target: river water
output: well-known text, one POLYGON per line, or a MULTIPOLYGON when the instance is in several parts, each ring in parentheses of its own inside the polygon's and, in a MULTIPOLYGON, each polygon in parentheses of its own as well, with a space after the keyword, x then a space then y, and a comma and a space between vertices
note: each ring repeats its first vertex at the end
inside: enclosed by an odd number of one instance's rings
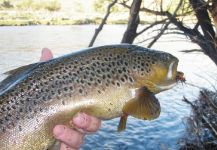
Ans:
MULTIPOLYGON (((143 150, 178 149, 182 142, 181 138, 187 135, 185 127, 185 120, 190 114, 190 106, 181 100, 184 96, 192 100, 196 99, 198 92, 198 88, 180 84, 172 89, 158 94, 157 96, 161 104, 161 113, 158 119, 151 121, 146 121, 140 120, 130 117, 128 121, 126 131, 119 133, 116 132, 119 118, 108 121, 103 121, 101 129, 95 134, 86 136, 82 149, 87 150, 91 149, 122 150, 133 150, 141 149, 143 150)), ((97 26, 91 25, 82 25, 80 26, 34 26, 12 27, 0 27, 0 74, 11 69, 38 61, 40 56, 40 51, 43 47, 47 47, 51 49, 56 57, 87 47, 88 44, 97 26)), ((183 71, 185 74, 187 81, 195 85, 212 89, 216 82, 217 69, 213 62, 206 56, 199 52, 187 54, 179 51, 198 47, 179 36, 169 36, 165 36, 157 43, 152 48, 168 52, 178 57, 180 61, 178 70, 183 71)), ((100 34, 96 41, 95 45, 116 44, 120 43, 123 33, 127 26, 121 25, 107 25, 100 34)), ((146 34, 136 39, 135 43, 136 43, 150 36, 146 34)), ((143 43, 139 45, 146 46, 143 43)))

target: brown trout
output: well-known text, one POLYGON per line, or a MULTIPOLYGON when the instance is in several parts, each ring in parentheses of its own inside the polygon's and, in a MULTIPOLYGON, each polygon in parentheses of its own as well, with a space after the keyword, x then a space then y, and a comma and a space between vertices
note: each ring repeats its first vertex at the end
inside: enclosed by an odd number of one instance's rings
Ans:
POLYGON ((121 117, 119 126, 119 130, 124 130, 128 114, 137 118, 150 120, 159 116, 160 110, 160 105, 154 94, 171 88, 176 84, 177 76, 181 74, 177 71, 178 59, 170 54, 133 45, 122 44, 120 45, 111 45, 91 48, 47 61, 32 64, 7 72, 8 77, 0 83, 0 150, 42 150, 47 149, 55 142, 51 132, 55 125, 60 124, 68 125, 68 121, 78 112, 84 112, 104 120, 121 117))

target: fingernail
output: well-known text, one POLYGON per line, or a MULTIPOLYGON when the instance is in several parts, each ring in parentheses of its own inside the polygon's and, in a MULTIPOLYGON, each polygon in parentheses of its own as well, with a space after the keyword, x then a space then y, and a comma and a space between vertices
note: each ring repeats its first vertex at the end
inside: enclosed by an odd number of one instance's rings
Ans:
POLYGON ((72 122, 76 124, 81 124, 82 122, 83 114, 82 113, 78 113, 73 117, 73 121, 72 122))
POLYGON ((60 137, 63 132, 64 134, 65 126, 63 125, 56 125, 53 130, 54 137, 58 139, 58 137, 60 137))
POLYGON ((85 129, 90 125, 91 121, 90 116, 89 116, 84 113, 79 113, 79 115, 78 116, 73 118, 73 123, 76 127, 80 128, 85 129))

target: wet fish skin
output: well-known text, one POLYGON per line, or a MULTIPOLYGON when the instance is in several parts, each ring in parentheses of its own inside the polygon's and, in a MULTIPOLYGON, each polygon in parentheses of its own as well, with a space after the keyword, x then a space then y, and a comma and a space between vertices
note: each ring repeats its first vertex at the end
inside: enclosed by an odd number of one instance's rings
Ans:
POLYGON ((0 96, 0 144, 1 150, 42 150, 47 148, 55 142, 52 133, 53 127, 57 124, 63 124, 68 125, 68 120, 76 113, 80 111, 84 112, 102 119, 110 119, 121 116, 123 107, 128 101, 134 97, 132 90, 138 88, 145 87, 153 93, 157 93, 170 88, 174 84, 177 71, 178 59, 170 54, 164 52, 156 51, 133 45, 123 44, 121 45, 111 45, 92 48, 47 61, 48 62, 39 63, 27 72, 19 72, 19 75, 22 74, 22 79, 16 79, 16 84, 11 83, 7 83, 7 87, 3 90, 0 96))

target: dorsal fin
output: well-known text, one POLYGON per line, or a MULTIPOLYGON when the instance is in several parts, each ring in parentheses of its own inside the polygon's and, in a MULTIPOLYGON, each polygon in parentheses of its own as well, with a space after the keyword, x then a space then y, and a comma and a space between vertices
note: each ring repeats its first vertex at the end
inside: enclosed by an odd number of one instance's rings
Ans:
POLYGON ((21 66, 17 68, 13 69, 3 73, 3 74, 7 75, 11 76, 9 75, 19 74, 30 69, 30 68, 34 68, 34 66, 35 66, 39 63, 32 63, 34 64, 30 64, 23 66, 21 66))
POLYGON ((39 63, 35 63, 19 67, 15 69, 8 71, 2 74, 8 75, 5 79, 0 82, 0 95, 6 91, 11 87, 15 85, 20 81, 29 73, 33 70, 40 64, 45 63, 43 62, 37 62, 39 63))

